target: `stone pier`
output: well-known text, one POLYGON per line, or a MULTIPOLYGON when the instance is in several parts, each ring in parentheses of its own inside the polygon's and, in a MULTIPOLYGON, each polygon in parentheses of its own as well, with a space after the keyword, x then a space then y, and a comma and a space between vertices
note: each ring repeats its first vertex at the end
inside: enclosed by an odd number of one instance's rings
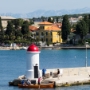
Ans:
POLYGON ((79 85, 86 84, 90 84, 90 67, 79 67, 77 68, 59 68, 61 72, 60 78, 59 79, 56 75, 55 77, 55 73, 57 72, 57 69, 47 69, 46 73, 47 75, 47 77, 44 81, 43 79, 44 83, 46 81, 54 81, 56 86, 68 86, 79 85), (50 72, 52 72, 52 76, 49 75, 50 72))
MULTIPOLYGON (((56 88, 58 86, 62 87, 63 85, 63 87, 67 86, 80 85, 90 84, 90 67, 77 67, 75 68, 59 68, 60 70, 60 77, 58 78, 56 73, 58 68, 54 69, 46 69, 46 72, 45 77, 42 81, 42 83, 50 82, 51 80, 51 82, 54 81, 55 83, 56 88), (51 76, 50 74, 51 72, 51 76)), ((11 82, 9 82, 9 85, 17 86, 19 82, 20 83, 22 79, 23 78, 19 78, 22 76, 19 77, 11 82)))

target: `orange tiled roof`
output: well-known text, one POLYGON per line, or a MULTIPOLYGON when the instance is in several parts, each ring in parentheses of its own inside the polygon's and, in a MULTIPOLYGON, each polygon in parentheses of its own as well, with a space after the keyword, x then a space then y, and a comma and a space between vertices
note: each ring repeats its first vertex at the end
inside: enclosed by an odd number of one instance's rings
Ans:
POLYGON ((44 25, 50 25, 54 24, 46 21, 43 22, 40 22, 39 25, 43 24, 44 25))
POLYGON ((58 26, 52 25, 48 27, 44 30, 52 30, 55 31, 53 30, 57 31, 61 31, 61 28, 56 27, 58 26))
POLYGON ((29 26, 29 30, 32 31, 38 30, 38 28, 34 26, 29 26))
POLYGON ((62 23, 54 23, 53 25, 60 27, 62 27, 62 23))

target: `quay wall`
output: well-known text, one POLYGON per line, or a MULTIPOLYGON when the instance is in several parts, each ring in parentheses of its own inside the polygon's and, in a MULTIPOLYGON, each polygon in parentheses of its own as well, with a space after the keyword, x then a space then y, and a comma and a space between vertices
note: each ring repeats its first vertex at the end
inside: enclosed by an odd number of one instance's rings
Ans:
MULTIPOLYGON (((51 50, 52 49, 57 49, 55 50, 60 49, 86 49, 86 46, 43 46, 38 48, 43 49, 47 49, 51 50)), ((90 49, 90 46, 88 46, 87 49, 90 49)))
POLYGON ((57 69, 58 69, 62 72, 64 76, 71 75, 78 75, 83 73, 88 74, 90 73, 90 67, 73 67, 75 68, 56 68, 50 69, 46 69, 46 73, 48 73, 52 72, 53 73, 57 72, 57 69))
MULTIPOLYGON (((48 81, 54 81, 56 86, 68 86, 79 85, 86 84, 90 84, 90 67, 78 67, 74 68, 59 68, 61 73, 58 79, 58 76, 54 76, 52 73, 52 76, 51 76, 45 80, 48 81)), ((48 69, 47 68, 46 73, 51 73, 49 72, 56 73, 57 71, 57 69, 48 69)))
MULTIPOLYGON (((44 83, 48 82, 52 81, 50 82, 55 82, 55 87, 59 87, 57 86, 61 87, 72 86, 77 85, 90 84, 90 67, 78 67, 74 68, 60 68, 59 67, 60 73, 59 78, 56 73, 57 73, 57 69, 59 68, 48 69, 46 69, 46 71, 45 75, 46 75, 44 79, 42 80, 42 84, 44 81, 44 83), (52 72, 51 76, 50 73, 50 72, 52 72)), ((19 77, 18 78, 13 80, 14 81, 9 82, 9 85, 17 86, 21 81, 23 77, 25 76, 23 75, 19 77), (21 79, 20 77, 21 77, 22 77, 21 79)))
MULTIPOLYGON (((67 49, 86 49, 86 47, 84 46, 69 46, 65 47, 61 46, 43 46, 38 48, 42 49, 46 49, 51 50, 56 49, 54 50, 67 49)), ((21 49, 25 50, 29 47, 17 47, 19 46, 13 47, 2 47, 1 45, 0 50, 23 50, 21 49)), ((87 49, 90 49, 90 46, 88 46, 87 49)))

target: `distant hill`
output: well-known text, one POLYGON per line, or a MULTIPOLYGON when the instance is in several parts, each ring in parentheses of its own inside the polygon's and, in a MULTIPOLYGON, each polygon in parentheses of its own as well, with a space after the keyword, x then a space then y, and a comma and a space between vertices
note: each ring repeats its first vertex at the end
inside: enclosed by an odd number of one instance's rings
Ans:
POLYGON ((19 13, 14 14, 12 13, 0 13, 1 16, 11 16, 17 18, 30 18, 37 17, 46 16, 44 17, 53 16, 59 16, 67 14, 79 14, 90 13, 90 8, 84 7, 86 8, 78 9, 64 10, 56 10, 58 11, 52 10, 46 10, 48 11, 44 10, 39 10, 27 13, 23 14, 19 13))

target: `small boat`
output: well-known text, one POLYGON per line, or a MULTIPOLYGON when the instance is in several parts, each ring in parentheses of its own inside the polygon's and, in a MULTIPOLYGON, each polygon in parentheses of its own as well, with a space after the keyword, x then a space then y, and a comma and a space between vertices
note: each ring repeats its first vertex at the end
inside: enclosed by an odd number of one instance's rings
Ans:
POLYGON ((52 82, 53 83, 43 84, 39 84, 41 85, 36 84, 26 85, 18 84, 18 87, 21 88, 54 88, 54 83, 52 82))

